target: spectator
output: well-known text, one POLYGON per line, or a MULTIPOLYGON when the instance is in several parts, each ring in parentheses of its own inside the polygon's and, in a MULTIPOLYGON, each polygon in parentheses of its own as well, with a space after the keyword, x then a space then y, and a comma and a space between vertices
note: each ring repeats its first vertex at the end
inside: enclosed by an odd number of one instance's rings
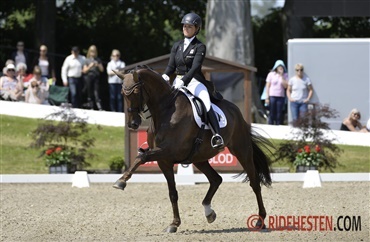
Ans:
POLYGON ((83 85, 82 76, 82 69, 84 65, 85 61, 85 57, 79 54, 79 48, 76 46, 71 49, 71 55, 67 56, 63 64, 61 72, 62 80, 64 86, 69 86, 70 97, 73 108, 79 108, 81 105, 81 98, 83 85))
POLYGON ((302 64, 295 64, 295 71, 296 73, 294 77, 290 78, 288 85, 287 91, 286 91, 288 99, 289 99, 293 122, 293 126, 295 126, 298 119, 304 115, 307 111, 308 107, 308 103, 313 95, 313 89, 312 84, 309 78, 304 72, 304 68, 302 64))
POLYGON ((266 79, 266 97, 265 102, 269 107, 269 115, 268 124, 275 125, 283 125, 283 113, 285 102, 285 90, 288 85, 288 77, 286 71, 285 63, 281 60, 277 60, 274 65, 271 72, 268 75, 266 79))
POLYGON ((48 51, 47 46, 43 45, 41 45, 40 48, 40 53, 38 57, 34 60, 33 66, 39 66, 41 69, 41 73, 42 77, 48 78, 46 79, 52 78, 52 82, 55 83, 56 81, 56 79, 54 67, 52 61, 48 58, 47 51, 48 51))
MULTIPOLYGON (((17 46, 16 45, 17 50, 12 53, 11 58, 14 62, 14 65, 17 66, 18 66, 19 63, 23 63, 27 66, 30 66, 30 61, 28 51, 27 53, 24 49, 24 42, 22 41, 18 41, 17 46)), ((27 74, 29 70, 26 70, 27 74)))
MULTIPOLYGON (((49 84, 48 79, 41 74, 42 72, 41 68, 39 66, 35 66, 33 72, 33 77, 30 81, 31 84, 34 80, 35 81, 37 82, 38 90, 39 88, 43 96, 42 103, 44 104, 48 104, 47 97, 48 99, 49 93, 49 84)), ((29 86, 27 90, 31 88, 29 86)))
POLYGON ((45 94, 39 86, 38 82, 37 81, 33 79, 34 80, 30 81, 31 83, 28 89, 26 90, 25 95, 25 101, 26 103, 41 104, 46 104, 45 97, 44 93, 45 94))
POLYGON ((5 63, 5 66, 3 68, 1 77, 2 76, 6 76, 7 72, 7 67, 9 64, 13 64, 15 67, 15 63, 12 59, 8 59, 5 63))
POLYGON ((124 62, 120 60, 120 51, 115 49, 114 49, 111 54, 111 60, 108 64, 107 67, 108 81, 109 85, 110 101, 110 107, 111 111, 118 112, 123 112, 123 98, 121 93, 121 89, 122 81, 112 70, 117 70, 125 67, 125 63, 124 62))
POLYGON ((0 96, 2 100, 13 101, 19 101, 22 95, 23 91, 23 87, 22 83, 17 80, 16 75, 15 68, 14 64, 8 64, 6 67, 6 75, 2 76, 0 79, 0 96))
POLYGON ((22 62, 21 62, 16 65, 17 78, 19 82, 20 81, 23 85, 23 88, 27 88, 30 82, 29 82, 33 75, 31 74, 27 74, 27 65, 22 62))
POLYGON ((361 119, 361 113, 356 109, 352 109, 349 115, 343 121, 341 125, 340 130, 346 131, 359 132, 368 132, 366 128, 362 126, 362 125, 359 120, 361 119))
POLYGON ((94 100, 98 110, 102 110, 101 100, 99 96, 100 78, 100 73, 104 71, 104 68, 101 61, 98 57, 98 53, 97 49, 95 45, 91 45, 88 50, 85 63, 83 69, 84 76, 85 80, 85 89, 87 93, 87 103, 88 101, 87 107, 90 109, 94 109, 94 100))
POLYGON ((367 131, 370 132, 370 117, 367 122, 366 127, 367 131))

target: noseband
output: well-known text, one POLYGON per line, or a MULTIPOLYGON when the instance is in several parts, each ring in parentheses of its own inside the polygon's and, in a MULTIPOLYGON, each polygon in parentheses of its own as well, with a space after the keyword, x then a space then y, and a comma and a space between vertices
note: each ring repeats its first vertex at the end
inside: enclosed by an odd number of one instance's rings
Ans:
POLYGON ((141 81, 138 82, 129 87, 123 86, 123 90, 124 95, 128 96, 132 94, 136 88, 139 88, 140 97, 139 100, 139 107, 131 108, 133 107, 131 107, 126 110, 130 113, 135 113, 135 112, 139 114, 144 110, 142 103, 143 96, 142 91, 142 85, 145 84, 141 81))

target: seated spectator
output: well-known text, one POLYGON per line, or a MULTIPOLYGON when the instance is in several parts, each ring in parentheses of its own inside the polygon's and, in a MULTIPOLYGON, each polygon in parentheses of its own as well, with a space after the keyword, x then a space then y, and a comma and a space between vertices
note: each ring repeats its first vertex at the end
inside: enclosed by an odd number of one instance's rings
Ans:
POLYGON ((44 91, 41 89, 37 81, 36 80, 32 80, 30 85, 26 91, 25 94, 25 102, 27 103, 40 104, 44 104, 47 102, 46 100, 44 91))
POLYGON ((341 125, 340 130, 346 131, 359 132, 368 132, 362 125, 359 120, 361 119, 361 115, 359 111, 356 109, 352 109, 348 117, 346 117, 343 121, 341 125))
POLYGON ((6 67, 6 75, 2 76, 0 79, 0 96, 2 100, 13 101, 19 101, 22 95, 23 91, 23 87, 22 83, 17 80, 16 75, 15 68, 14 64, 8 64, 6 67))
POLYGON ((21 62, 16 65, 17 79, 22 83, 24 88, 27 88, 29 84, 29 82, 33 75, 31 74, 27 74, 27 65, 21 62))
POLYGON ((39 66, 35 66, 33 72, 33 78, 29 82, 36 81, 44 96, 44 100, 43 104, 48 104, 47 97, 48 99, 49 93, 49 83, 47 78, 42 76, 41 72, 41 68, 39 66))
POLYGON ((1 76, 5 76, 7 73, 7 67, 10 63, 11 64, 15 65, 14 61, 12 59, 8 59, 5 64, 5 65, 2 70, 1 76))

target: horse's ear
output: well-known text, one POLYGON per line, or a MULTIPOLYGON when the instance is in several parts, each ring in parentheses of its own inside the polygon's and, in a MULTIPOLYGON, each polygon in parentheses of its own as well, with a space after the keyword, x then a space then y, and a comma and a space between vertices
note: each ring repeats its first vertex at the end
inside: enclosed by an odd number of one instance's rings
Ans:
POLYGON ((133 73, 132 71, 133 77, 135 82, 138 82, 138 78, 139 80, 137 72, 135 70, 133 73))
POLYGON ((119 78, 123 80, 124 79, 124 75, 121 73, 117 71, 112 70, 119 78))

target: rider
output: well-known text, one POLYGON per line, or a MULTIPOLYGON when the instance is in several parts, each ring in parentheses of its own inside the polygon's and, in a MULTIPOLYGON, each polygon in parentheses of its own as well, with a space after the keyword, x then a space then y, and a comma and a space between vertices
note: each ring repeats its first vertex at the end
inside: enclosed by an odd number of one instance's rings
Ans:
POLYGON ((163 75, 162 76, 164 80, 169 81, 169 75, 174 73, 177 75, 173 83, 173 87, 177 89, 186 86, 189 91, 194 95, 200 98, 203 102, 207 110, 208 120, 212 130, 213 134, 211 141, 212 147, 216 149, 222 148, 224 145, 223 139, 220 135, 220 127, 216 116, 211 105, 210 96, 206 87, 203 83, 207 82, 201 70, 202 64, 206 54, 206 46, 195 37, 199 33, 202 23, 201 19, 196 13, 188 13, 183 18, 181 22, 183 25, 183 32, 185 39, 177 42, 173 45, 168 65, 163 75))

